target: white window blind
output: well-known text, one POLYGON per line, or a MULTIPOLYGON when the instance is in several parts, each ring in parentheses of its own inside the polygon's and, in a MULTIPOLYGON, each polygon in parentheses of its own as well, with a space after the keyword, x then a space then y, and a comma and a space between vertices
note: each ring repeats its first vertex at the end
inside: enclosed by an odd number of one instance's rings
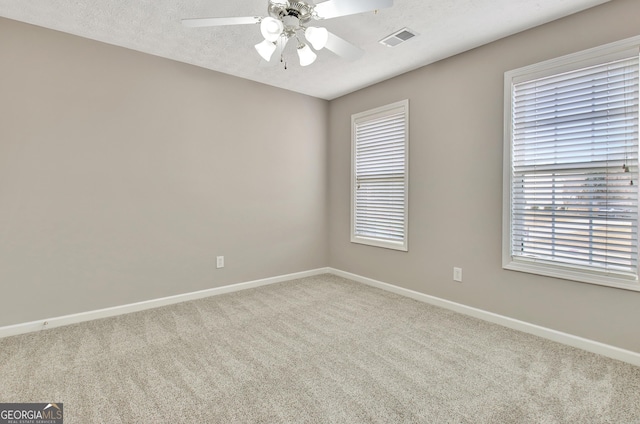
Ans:
POLYGON ((352 241, 372 245, 402 250, 407 250, 407 201, 408 163, 407 159, 408 135, 408 100, 352 116, 353 177, 352 198, 352 241))
MULTIPOLYGON (((573 276, 589 273, 636 281, 638 273, 638 180, 639 57, 636 50, 633 56, 615 60, 536 79, 521 81, 512 85, 511 118, 511 191, 510 254, 512 260, 561 267, 570 270, 573 276)), ((598 282, 591 277, 587 282, 598 282)))

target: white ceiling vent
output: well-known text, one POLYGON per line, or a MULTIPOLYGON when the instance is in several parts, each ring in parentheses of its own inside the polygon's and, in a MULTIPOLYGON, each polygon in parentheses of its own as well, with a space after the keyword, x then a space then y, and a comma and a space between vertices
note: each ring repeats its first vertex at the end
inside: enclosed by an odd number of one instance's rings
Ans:
POLYGON ((382 44, 389 47, 394 47, 418 35, 416 32, 407 28, 404 28, 388 36, 379 41, 382 44))

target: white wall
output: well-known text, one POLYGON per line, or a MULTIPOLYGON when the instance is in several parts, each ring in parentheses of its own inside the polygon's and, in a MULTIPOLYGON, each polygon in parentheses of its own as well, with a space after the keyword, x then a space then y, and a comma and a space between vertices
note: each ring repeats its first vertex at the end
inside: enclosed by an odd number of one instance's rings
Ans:
POLYGON ((639 352, 640 293, 501 270, 503 108, 503 79, 505 71, 640 34, 640 2, 636 0, 616 0, 604 5, 498 41, 337 99, 330 103, 329 188, 330 266, 350 272, 561 331, 639 352), (350 150, 350 118, 352 114, 407 98, 410 102, 410 140, 409 253, 349 243, 350 150), (463 267, 464 282, 460 284, 452 282, 453 266, 463 267))
POLYGON ((168 60, 0 18, 0 287, 0 326, 92 310, 327 266, 326 179, 327 102, 168 60), (215 255, 225 255, 226 267, 216 271, 215 255), (294 110, 296 119, 280 121, 294 110))

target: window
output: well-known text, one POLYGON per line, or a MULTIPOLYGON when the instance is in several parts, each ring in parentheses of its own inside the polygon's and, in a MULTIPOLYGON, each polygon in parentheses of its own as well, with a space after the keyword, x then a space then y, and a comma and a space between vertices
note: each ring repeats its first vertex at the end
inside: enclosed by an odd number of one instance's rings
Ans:
POLYGON ((505 138, 503 268, 640 291, 638 280, 638 195, 639 53, 640 37, 505 73, 505 138))
POLYGON ((408 250, 407 228, 408 214, 408 138, 409 110, 408 99, 393 104, 353 115, 352 120, 352 161, 351 218, 351 242, 406 251, 408 250))

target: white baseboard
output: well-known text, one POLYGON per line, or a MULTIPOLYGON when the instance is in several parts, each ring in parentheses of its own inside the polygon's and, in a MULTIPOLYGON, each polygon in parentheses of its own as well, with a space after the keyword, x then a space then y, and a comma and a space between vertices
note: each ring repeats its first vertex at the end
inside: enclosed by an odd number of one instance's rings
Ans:
POLYGON ((425 294, 340 270, 329 268, 328 272, 338 276, 352 280, 374 287, 460 313, 537 336, 587 351, 632 364, 640 367, 640 353, 635 352, 576 336, 490 312, 425 294))
POLYGON ((40 320, 8 326, 0 327, 0 338, 6 337, 58 327, 87 321, 115 316, 198 299, 257 287, 292 280, 331 272, 328 267, 313 270, 289 274, 230 285, 193 292, 145 301, 108 308, 40 320))

